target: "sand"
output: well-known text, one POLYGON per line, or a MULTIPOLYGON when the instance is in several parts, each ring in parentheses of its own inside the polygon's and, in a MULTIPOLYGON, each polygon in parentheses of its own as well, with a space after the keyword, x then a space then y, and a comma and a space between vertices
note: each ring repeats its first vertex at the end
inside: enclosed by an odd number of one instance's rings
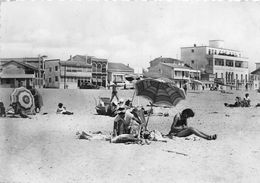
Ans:
MULTIPOLYGON (((170 117, 151 116, 148 126, 150 130, 156 129, 164 133, 169 132, 173 116, 184 108, 189 107, 195 111, 195 117, 189 120, 189 125, 199 129, 209 134, 217 133, 219 138, 215 141, 208 141, 192 136, 188 139, 182 138, 176 138, 165 143, 161 142, 153 142, 149 145, 126 144, 112 144, 106 141, 96 140, 90 141, 76 139, 76 131, 100 131, 108 133, 112 130, 113 118, 106 116, 96 115, 95 106, 95 99, 99 96, 110 97, 111 91, 107 90, 69 90, 43 89, 39 91, 43 95, 44 103, 43 113, 47 111, 47 115, 37 114, 30 119, 8 118, 0 118, 0 182, 44 183, 55 182, 65 183, 98 182, 198 182, 260 182, 260 108, 225 108, 223 102, 233 103, 235 96, 243 96, 246 91, 231 91, 235 94, 225 94, 218 91, 203 91, 189 92, 186 100, 181 102, 174 108, 169 109, 161 108, 154 108, 154 112, 168 112, 170 117), (59 102, 63 102, 67 109, 74 112, 74 116, 55 115, 56 107, 59 102)), ((8 106, 11 89, 0 89, 0 99, 8 106)), ((260 94, 254 91, 249 91, 253 106, 260 101, 260 94)), ((134 90, 120 90, 119 94, 120 98, 129 98, 133 96, 134 90)), ((149 102, 141 97, 134 97, 134 105, 145 105, 149 102)))

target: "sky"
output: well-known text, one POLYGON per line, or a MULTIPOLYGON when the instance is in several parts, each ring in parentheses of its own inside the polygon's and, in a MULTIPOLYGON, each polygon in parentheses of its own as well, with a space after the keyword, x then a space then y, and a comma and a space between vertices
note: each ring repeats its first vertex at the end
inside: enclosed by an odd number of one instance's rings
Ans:
POLYGON ((242 55, 249 58, 249 67, 252 72, 255 68, 255 62, 260 62, 260 2, 244 2, 236 1, 228 2, 210 1, 206 2, 202 1, 128 1, 54 1, 43 1, 9 2, 1 3, 0 53, 0 57, 31 57, 39 55, 47 55, 49 59, 59 58, 66 61, 72 55, 80 54, 94 56, 100 58, 106 58, 111 62, 120 62, 129 65, 134 68, 147 68, 149 65, 149 61, 160 56, 180 59, 180 48, 191 46, 194 44, 207 46, 209 40, 214 40, 219 39, 224 41, 225 48, 233 49, 242 51, 242 55))

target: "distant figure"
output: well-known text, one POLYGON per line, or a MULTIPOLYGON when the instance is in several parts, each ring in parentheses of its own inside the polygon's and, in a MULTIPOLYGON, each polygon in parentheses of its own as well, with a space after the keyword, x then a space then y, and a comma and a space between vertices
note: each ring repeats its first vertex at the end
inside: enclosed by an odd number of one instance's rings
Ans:
POLYGON ((246 83, 245 86, 246 91, 248 91, 248 83, 246 83))
POLYGON ((33 86, 30 90, 33 96, 34 96, 35 108, 35 112, 38 113, 39 113, 43 105, 43 102, 42 97, 38 90, 34 87, 33 86))
POLYGON ((6 113, 5 109, 4 104, 3 102, 0 102, 0 117, 6 117, 6 113))
POLYGON ((235 103, 233 104, 224 103, 225 106, 228 107, 241 107, 242 102, 241 104, 241 98, 237 96, 235 100, 235 103))
POLYGON ((116 82, 113 82, 115 83, 109 86, 112 86, 112 94, 110 102, 112 102, 112 101, 115 96, 118 102, 119 100, 117 93, 118 93, 117 90, 118 84, 117 86, 116 82))
POLYGON ((184 89, 186 96, 187 94, 187 84, 186 82, 183 86, 183 90, 184 89))
POLYGON ((216 134, 212 135, 208 135, 192 127, 187 126, 187 119, 195 116, 194 112, 192 111, 193 110, 188 108, 188 109, 183 110, 182 112, 175 115, 171 128, 171 129, 168 135, 170 137, 174 136, 179 137, 185 137, 189 136, 193 134, 199 137, 203 138, 207 140, 216 140, 217 136, 216 134))
POLYGON ((246 93, 244 98, 243 101, 243 107, 249 107, 250 105, 250 100, 249 95, 250 94, 246 93))
POLYGON ((74 113, 66 110, 66 106, 65 108, 62 103, 59 103, 58 106, 58 108, 56 112, 58 114, 71 115, 75 114, 74 113))

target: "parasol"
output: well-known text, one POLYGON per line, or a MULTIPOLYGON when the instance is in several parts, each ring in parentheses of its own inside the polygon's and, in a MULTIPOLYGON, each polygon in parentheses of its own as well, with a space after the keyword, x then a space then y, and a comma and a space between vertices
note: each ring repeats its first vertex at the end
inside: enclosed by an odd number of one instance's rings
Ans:
POLYGON ((11 94, 11 103, 19 103, 22 109, 23 108, 25 110, 29 110, 33 109, 35 104, 34 103, 34 98, 30 91, 27 89, 23 87, 18 87, 20 88, 15 88, 11 94))
MULTIPOLYGON (((157 105, 176 106, 182 99, 183 101, 186 97, 185 93, 183 89, 169 83, 161 80, 149 79, 144 79, 146 80, 141 80, 135 83, 136 96, 141 96, 148 99, 151 103, 151 109, 153 105, 157 105)), ((146 125, 148 123, 149 117, 149 115, 147 121, 146 125)))

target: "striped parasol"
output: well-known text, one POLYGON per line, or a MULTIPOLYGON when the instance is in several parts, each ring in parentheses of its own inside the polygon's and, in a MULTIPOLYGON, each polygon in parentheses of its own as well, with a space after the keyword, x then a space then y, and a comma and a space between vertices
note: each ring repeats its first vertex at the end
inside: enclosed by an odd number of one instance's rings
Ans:
MULTIPOLYGON (((152 107, 153 105, 157 105, 176 106, 182 99, 183 101, 186 97, 185 93, 183 89, 178 87, 163 80, 149 79, 144 79, 146 80, 141 80, 136 82, 135 87, 135 92, 137 96, 141 96, 148 99, 152 103, 151 107, 151 111, 152 111, 152 107)), ((147 129, 148 121, 149 121, 150 113, 149 113, 145 127, 145 129, 147 129)))
POLYGON ((144 79, 146 80, 141 80, 136 82, 135 87, 137 96, 142 96, 146 98, 152 102, 150 103, 157 105, 176 106, 180 101, 185 99, 186 97, 184 90, 176 86, 162 80, 150 79, 144 79))
POLYGON ((34 102, 34 98, 31 92, 27 89, 23 87, 18 87, 20 88, 15 88, 11 94, 11 103, 19 103, 22 109, 23 108, 25 110, 29 110, 33 109, 35 105, 34 102))

